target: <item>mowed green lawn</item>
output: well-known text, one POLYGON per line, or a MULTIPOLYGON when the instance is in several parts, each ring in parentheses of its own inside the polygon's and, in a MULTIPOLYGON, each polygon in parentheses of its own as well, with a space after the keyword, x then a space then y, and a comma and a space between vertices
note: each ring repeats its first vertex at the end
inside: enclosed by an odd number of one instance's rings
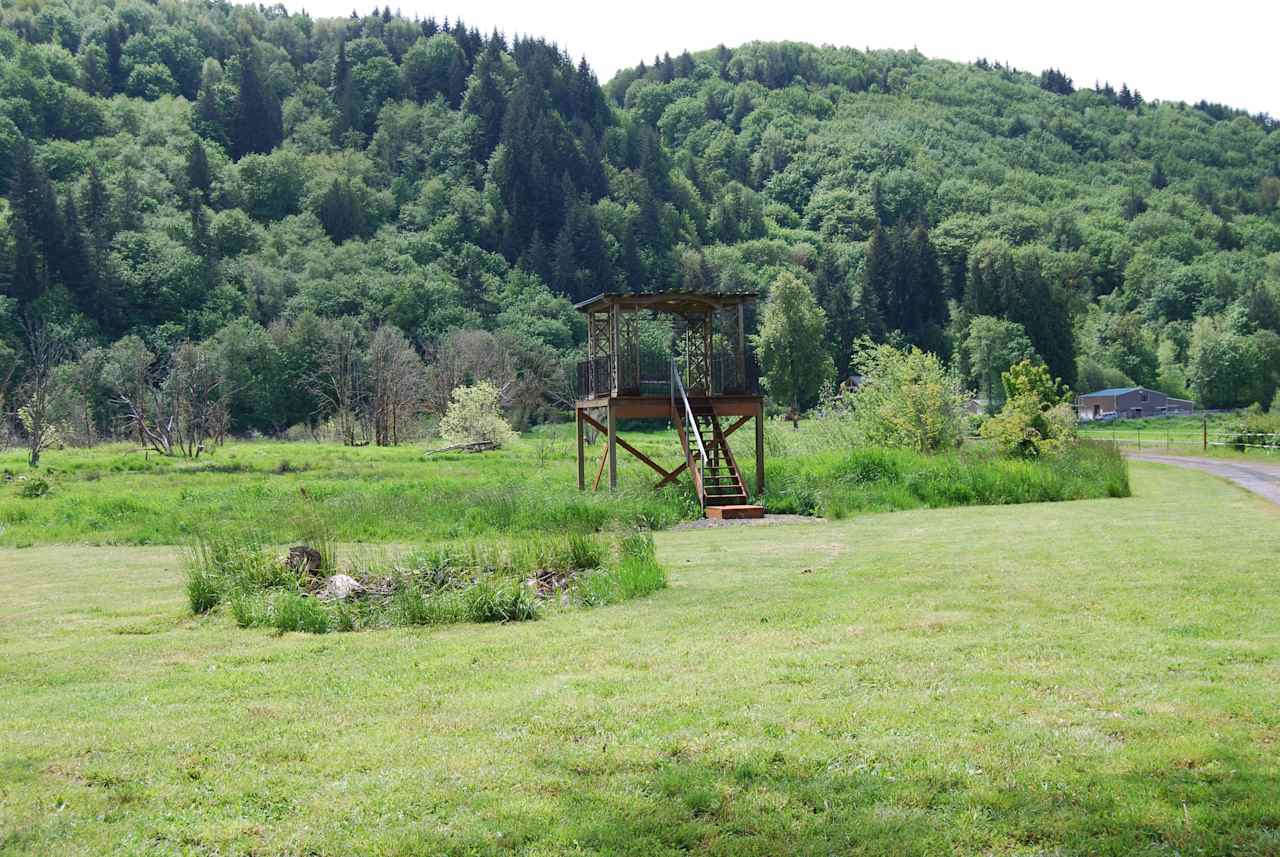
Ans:
POLYGON ((840 522, 659 533, 659 550, 671 573, 671 589, 615 607, 558 614, 541 622, 316 636, 237 630, 227 616, 188 617, 176 553, 170 548, 37 546, 0 555, 0 854, 376 855, 625 853, 806 854, 1278 854, 1280 838, 1280 511, 1212 476, 1158 465, 1134 464, 1132 499, 874 514, 840 522))

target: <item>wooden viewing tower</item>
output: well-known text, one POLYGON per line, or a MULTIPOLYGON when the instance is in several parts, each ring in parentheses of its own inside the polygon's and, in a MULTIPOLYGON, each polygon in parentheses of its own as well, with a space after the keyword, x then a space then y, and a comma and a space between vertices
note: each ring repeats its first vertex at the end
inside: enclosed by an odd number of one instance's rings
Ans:
POLYGON ((754 364, 746 349, 746 309, 757 297, 754 293, 722 294, 663 292, 647 294, 602 294, 575 305, 588 321, 587 359, 578 364, 576 409, 578 488, 585 491, 587 480, 584 440, 588 425, 607 437, 591 489, 598 489, 607 463, 610 490, 617 488, 617 448, 622 448, 659 474, 655 489, 673 483, 688 470, 698 499, 708 517, 761 517, 762 506, 749 504, 746 482, 729 445, 729 437, 748 422, 755 421, 755 495, 761 495, 764 488, 763 397, 759 394, 754 364), (667 470, 617 434, 620 419, 669 419, 677 430, 684 462, 667 470))

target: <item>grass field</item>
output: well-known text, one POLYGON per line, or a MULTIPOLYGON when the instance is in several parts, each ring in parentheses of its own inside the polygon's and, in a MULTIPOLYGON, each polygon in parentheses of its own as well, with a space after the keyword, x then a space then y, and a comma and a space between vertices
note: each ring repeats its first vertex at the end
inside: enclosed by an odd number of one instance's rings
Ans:
MULTIPOLYGON (((655 494, 653 472, 629 455, 619 456, 619 493, 577 491, 572 426, 548 424, 495 453, 422 455, 428 444, 354 448, 304 442, 232 441, 195 461, 146 455, 124 444, 49 451, 39 471, 29 471, 20 449, 0 454, 0 547, 75 542, 109 545, 183 544, 214 529, 275 544, 308 538, 319 524, 342 542, 418 544, 460 539, 596 532, 621 527, 660 529, 701 514, 687 478, 655 494)), ((856 449, 825 436, 830 427, 811 421, 799 431, 772 423, 767 432, 767 486, 763 501, 768 511, 841 516, 867 511, 977 504, 996 504, 1122 495, 1128 491, 1120 458, 1090 449, 1068 458, 1031 462, 1005 460, 978 447, 946 455, 856 449)), ((667 468, 682 460, 674 431, 624 430, 623 436, 667 468)), ((750 483, 754 469, 754 449, 742 434, 737 458, 750 483)), ((603 442, 588 447, 588 484, 593 483, 603 442)))
MULTIPOLYGON (((499 534, 591 532, 612 526, 665 527, 698 512, 689 490, 676 488, 656 494, 649 489, 653 481, 636 461, 620 460, 624 488, 618 496, 577 492, 571 426, 550 426, 494 454, 447 453, 423 458, 428 445, 347 448, 330 443, 233 441, 196 461, 143 454, 121 444, 49 452, 39 474, 30 474, 19 450, 0 454, 0 468, 14 476, 13 484, 0 490, 0 545, 82 541, 103 544, 181 544, 209 528, 255 533, 266 541, 286 542, 305 534, 319 514, 344 542, 424 542, 499 534), (50 489, 45 497, 21 497, 28 476, 46 479, 50 489)), ((670 463, 674 447, 664 432, 635 435, 636 445, 670 463)))
POLYGON ((670 571, 671 588, 627 605, 553 615, 544 622, 378 631, 321 637, 237 629, 223 618, 192 619, 186 609, 177 553, 169 547, 42 546, 0 554, 0 855, 84 855, 753 854, 1280 854, 1280 603, 1278 510, 1211 476, 1137 463, 1133 497, 1053 504, 907 511, 836 522, 658 533, 659 558, 670 571))

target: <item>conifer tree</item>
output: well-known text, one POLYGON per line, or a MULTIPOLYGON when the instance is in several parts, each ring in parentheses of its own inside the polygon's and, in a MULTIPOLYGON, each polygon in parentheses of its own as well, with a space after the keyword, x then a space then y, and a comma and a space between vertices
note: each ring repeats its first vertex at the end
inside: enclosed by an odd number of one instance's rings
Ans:
POLYGON ((198 193, 197 199, 202 203, 207 203, 210 190, 212 186, 212 175, 206 152, 202 141, 196 136, 188 147, 186 171, 189 190, 198 193))
POLYGON ((281 106, 262 81, 256 47, 250 35, 242 42, 239 55, 240 65, 239 89, 236 118, 232 142, 233 154, 238 158, 248 154, 269 152, 283 140, 281 106))
POLYGON ((859 333, 854 311, 852 290, 843 278, 829 251, 820 256, 814 276, 813 293, 816 301, 826 314, 827 332, 826 340, 837 370, 840 374, 849 366, 853 343, 859 333))
POLYGON ((554 244, 552 256, 552 289, 571 300, 577 300, 577 279, 578 271, 574 248, 571 226, 567 223, 560 231, 554 244))
POLYGON ((539 277, 542 282, 549 286, 553 283, 553 262, 550 250, 536 230, 520 258, 519 265, 522 269, 539 277))
POLYGON ((215 58, 209 58, 203 63, 200 89, 197 97, 195 129, 200 135, 215 141, 225 147, 230 148, 231 117, 225 114, 221 93, 223 89, 223 70, 221 65, 215 58))
POLYGON ((1153 161, 1150 182, 1152 187, 1158 190, 1167 187, 1168 181, 1162 164, 1160 160, 1153 161))
POLYGON ((335 178, 321 200, 318 216, 326 232, 335 244, 340 244, 350 239, 364 234, 366 227, 366 220, 363 209, 349 181, 345 181, 335 178))
POLYGON ((503 117, 507 106, 506 84, 501 79, 502 60, 500 51, 491 44, 478 58, 462 102, 462 109, 478 119, 482 141, 482 156, 487 157, 497 146, 501 138, 503 117))
POLYGON ((59 254, 58 269, 59 278, 70 293, 77 308, 88 316, 93 312, 97 301, 97 289, 91 255, 74 198, 69 191, 64 197, 62 220, 62 240, 59 254))
POLYGON ((96 165, 92 164, 89 169, 81 201, 80 210, 86 238, 94 303, 88 314, 101 326, 105 328, 111 315, 111 303, 109 269, 110 244, 113 236, 110 195, 96 165))
POLYGON ((351 67, 346 52, 345 40, 339 42, 332 82, 331 93, 335 103, 337 116, 334 125, 335 138, 340 140, 343 135, 355 126, 357 119, 357 111, 351 67))
POLYGON ((37 299, 47 291, 51 281, 52 265, 59 259, 63 241, 61 220, 51 182, 35 160, 29 146, 23 146, 17 154, 9 195, 11 209, 10 226, 13 244, 12 272, 9 286, 12 295, 22 303, 28 303, 37 299))
POLYGON ((864 326, 871 337, 882 341, 890 329, 887 322, 885 305, 892 290, 893 270, 893 255, 888 236, 884 229, 877 225, 867 243, 862 271, 861 294, 861 309, 864 326))

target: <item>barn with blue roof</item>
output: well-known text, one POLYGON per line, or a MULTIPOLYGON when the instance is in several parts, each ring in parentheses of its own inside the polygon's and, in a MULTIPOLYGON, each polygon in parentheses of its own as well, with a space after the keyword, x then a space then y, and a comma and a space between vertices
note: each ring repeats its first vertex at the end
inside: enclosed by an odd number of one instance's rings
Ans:
POLYGON ((1151 417, 1193 413, 1194 405, 1190 400, 1171 397, 1164 393, 1142 387, 1107 388, 1077 397, 1077 410, 1081 421, 1151 417))

